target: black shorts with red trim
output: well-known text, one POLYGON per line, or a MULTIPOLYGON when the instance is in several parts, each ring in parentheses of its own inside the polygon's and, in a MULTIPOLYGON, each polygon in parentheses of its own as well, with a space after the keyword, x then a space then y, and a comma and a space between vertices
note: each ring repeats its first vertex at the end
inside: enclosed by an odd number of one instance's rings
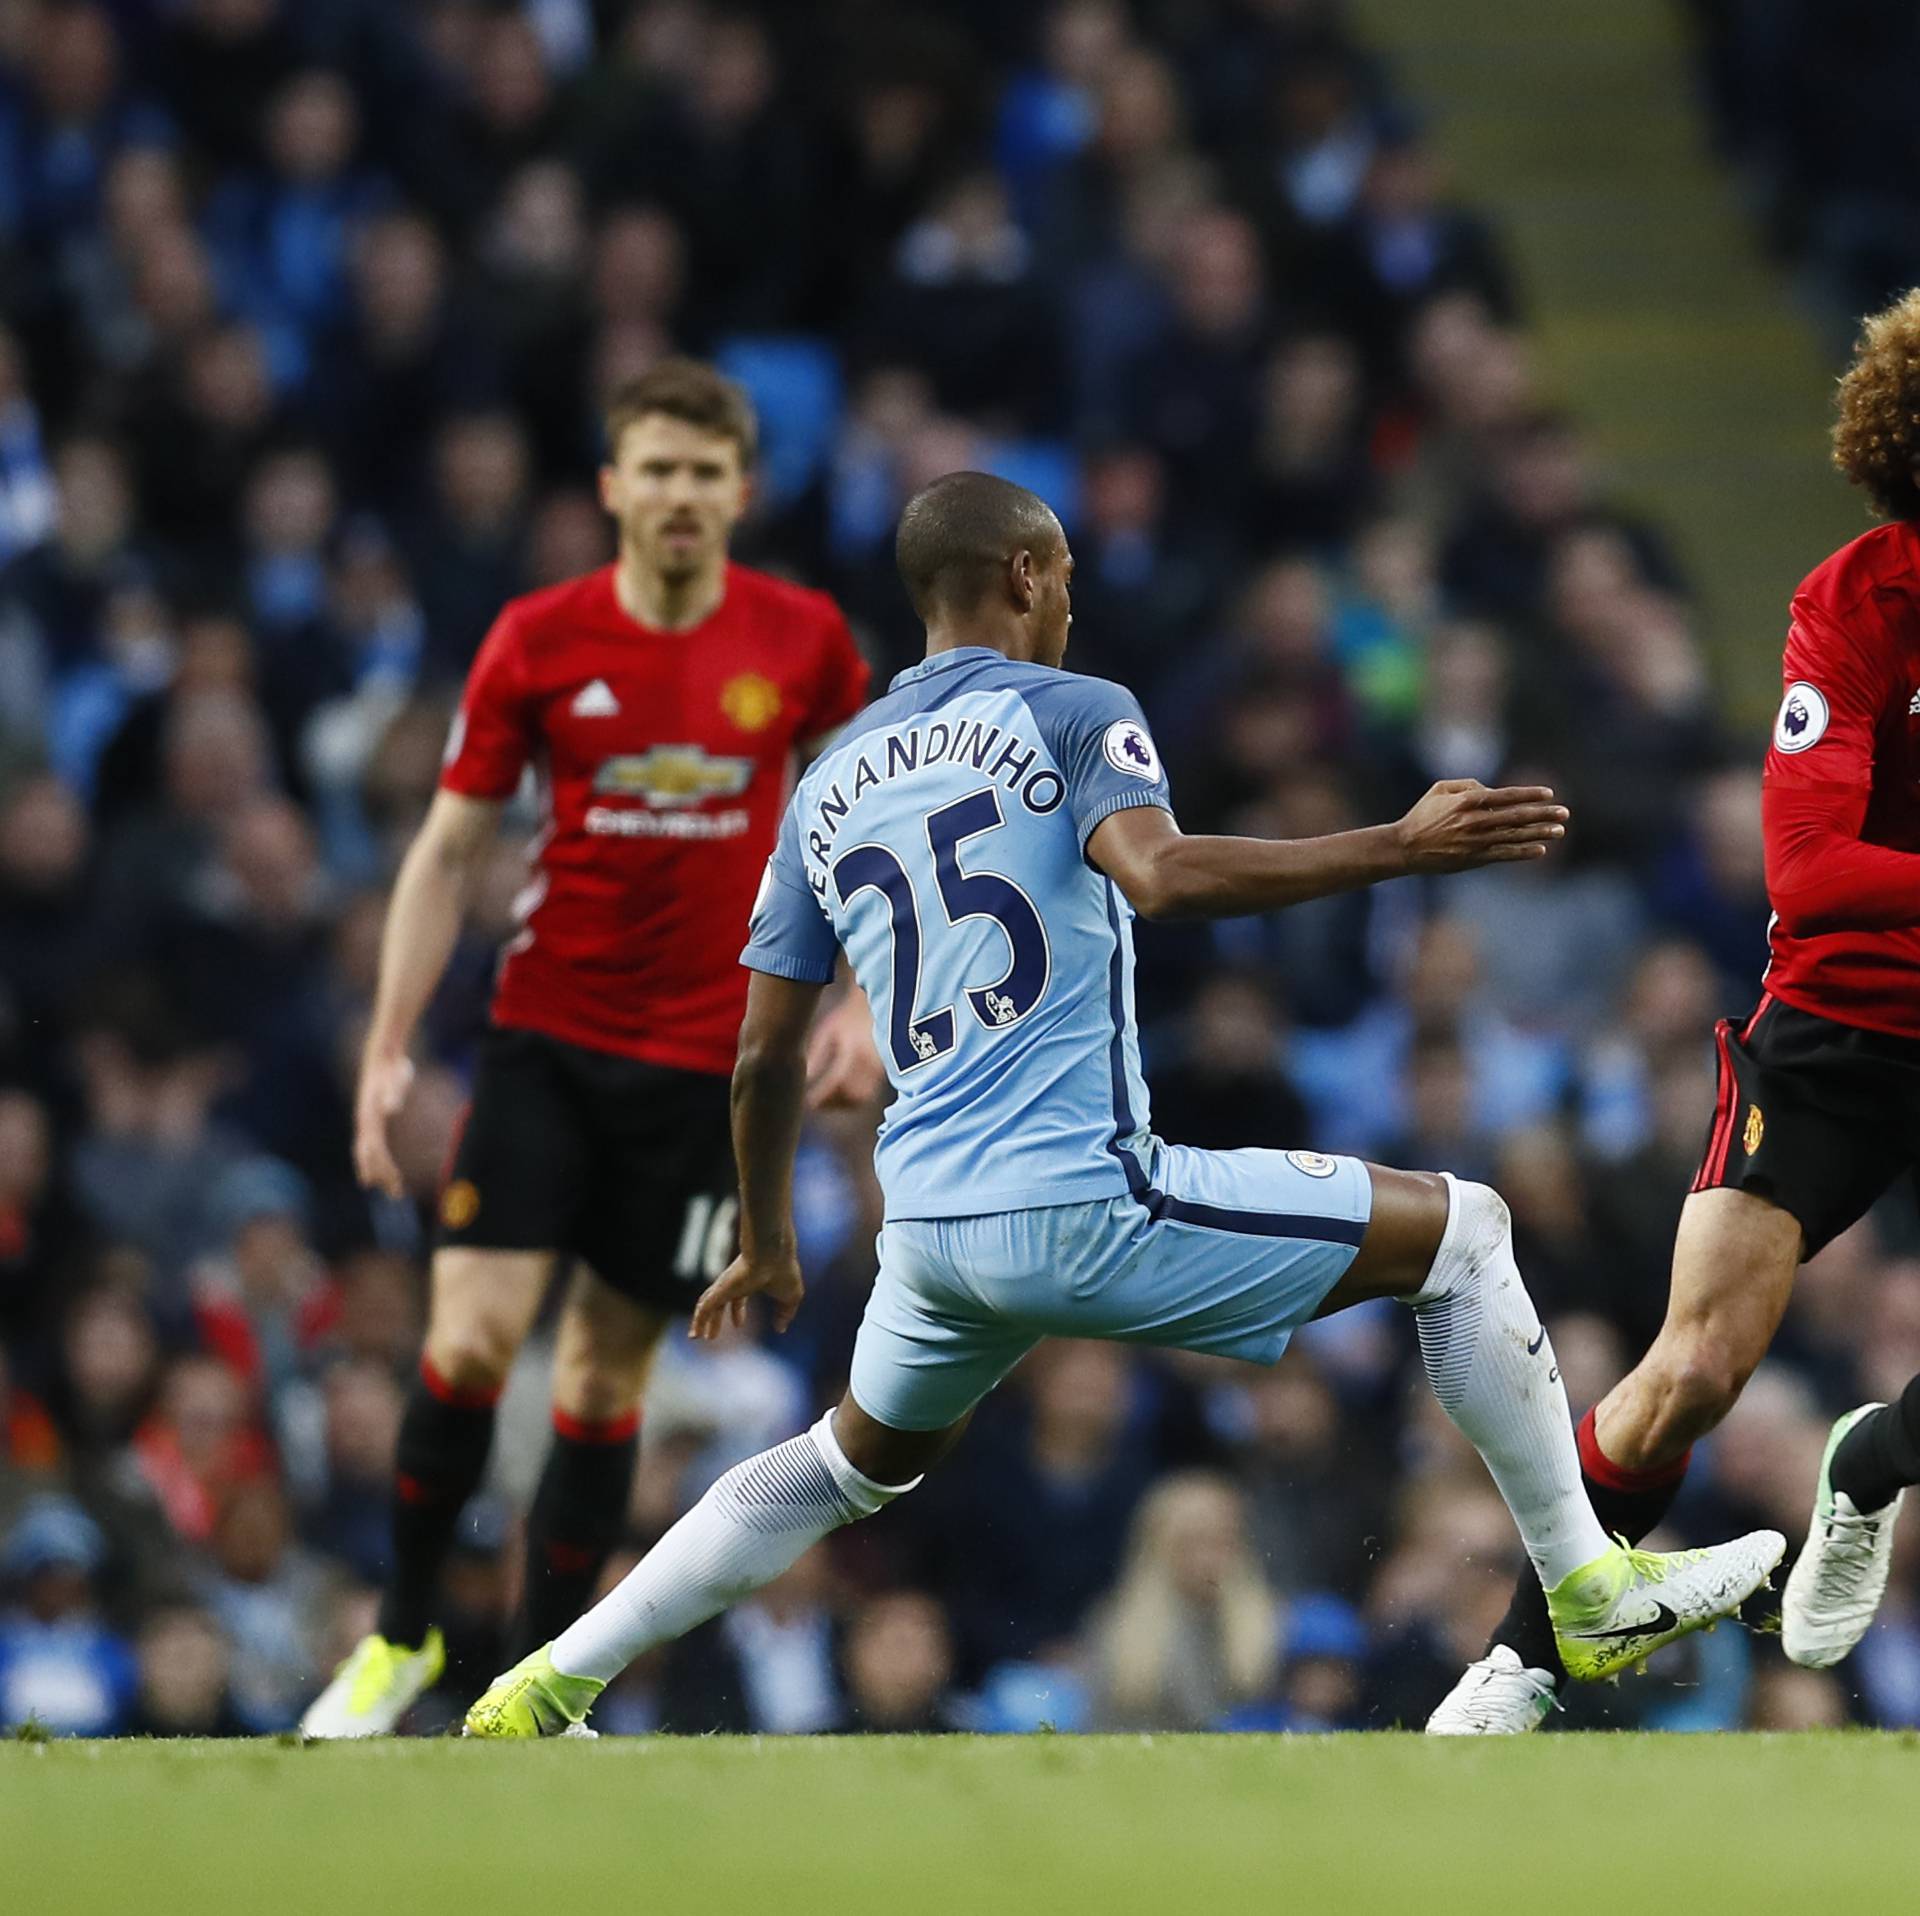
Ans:
POLYGON ((551 1252, 584 1261, 597 1275, 638 1303, 670 1311, 686 1310, 734 1254, 737 1205, 726 1077, 667 1068, 580 1047, 525 1029, 490 1027, 481 1040, 472 1096, 440 1195, 438 1244, 465 1248, 551 1252))
POLYGON ((1736 1188, 1770 1200, 1800 1221, 1809 1257, 1858 1220, 1891 1185, 1920 1162, 1920 1042, 1827 1020, 1767 995, 1743 1026, 1725 1019, 1717 1026, 1718 1096, 1705 1154, 1692 1189, 1736 1188))

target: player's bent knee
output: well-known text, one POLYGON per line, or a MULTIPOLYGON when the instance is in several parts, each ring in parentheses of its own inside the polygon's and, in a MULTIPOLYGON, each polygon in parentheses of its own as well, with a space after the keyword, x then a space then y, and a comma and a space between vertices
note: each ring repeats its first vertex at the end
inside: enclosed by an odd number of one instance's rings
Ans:
POLYGON ((448 1310, 436 1306, 425 1339, 425 1354, 437 1373, 452 1385, 463 1390, 503 1385, 519 1346, 518 1326, 484 1311, 466 1308, 448 1310))
POLYGON ((436 1375, 458 1390, 496 1388, 503 1385, 514 1355, 512 1345, 463 1332, 428 1338, 424 1352, 436 1375))
POLYGON ((1509 1240, 1511 1236, 1511 1212, 1504 1199, 1491 1186, 1477 1181, 1453 1179, 1453 1199, 1460 1225, 1459 1236, 1466 1242, 1496 1244, 1509 1240))

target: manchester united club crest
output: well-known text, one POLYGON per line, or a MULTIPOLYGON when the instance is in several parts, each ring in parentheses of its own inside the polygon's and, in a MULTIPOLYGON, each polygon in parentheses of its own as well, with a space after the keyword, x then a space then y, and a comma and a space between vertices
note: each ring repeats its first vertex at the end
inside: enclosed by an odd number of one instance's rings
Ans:
POLYGON ((476 1186, 468 1179, 457 1179, 447 1185, 442 1194, 440 1206, 441 1221, 444 1227, 451 1230, 462 1230, 473 1222, 480 1208, 480 1198, 476 1186))
POLYGON ((720 695, 721 709, 730 722, 742 731, 757 732, 766 728, 779 714, 782 702, 779 687, 762 674, 749 672, 736 676, 727 682, 720 695))
POLYGON ((1764 1119, 1758 1105, 1750 1104, 1745 1123, 1742 1140, 1745 1154, 1751 1158, 1760 1147, 1764 1136, 1764 1119))

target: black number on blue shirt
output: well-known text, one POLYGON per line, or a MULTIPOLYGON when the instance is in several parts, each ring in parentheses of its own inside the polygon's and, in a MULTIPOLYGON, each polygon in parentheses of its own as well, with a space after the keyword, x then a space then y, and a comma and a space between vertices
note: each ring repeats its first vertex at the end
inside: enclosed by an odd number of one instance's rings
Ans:
POLYGON ((979 1022, 991 1030, 1009 1025, 1030 1012, 1046 990, 1050 969, 1050 948, 1041 918, 1026 894, 1008 878, 989 872, 970 875, 959 869, 958 848, 966 840, 1000 827, 1004 822, 997 793, 988 787, 948 804, 928 816, 925 823, 941 898, 950 925, 972 917, 988 917, 998 923, 1008 939, 1011 959, 1006 973, 991 985, 965 992, 979 1022))
MULTIPOLYGON (((937 809, 924 820, 938 891, 948 926, 981 916, 997 922, 1009 942, 1009 963, 1004 975, 988 986, 967 989, 964 995, 977 1021, 987 1029, 1003 1029, 1027 1015, 1044 994, 1050 975, 1050 947, 1038 912, 1021 888, 1003 875, 962 871, 958 855, 961 844, 1005 823, 996 792, 986 788, 937 809)), ((947 1006, 916 1017, 923 953, 920 907, 910 876, 895 851, 871 842, 849 849, 833 865, 833 884, 843 906, 862 890, 876 891, 888 904, 892 939, 892 969, 888 1039, 895 1065, 905 1073, 952 1050, 957 1034, 954 1007, 947 1006)))

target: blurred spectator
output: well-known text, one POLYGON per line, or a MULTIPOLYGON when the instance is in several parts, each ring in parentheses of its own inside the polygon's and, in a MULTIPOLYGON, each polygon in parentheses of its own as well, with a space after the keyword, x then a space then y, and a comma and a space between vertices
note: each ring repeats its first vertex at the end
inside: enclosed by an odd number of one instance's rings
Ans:
POLYGON ((143 1478, 177 1535, 194 1544, 212 1544, 230 1491, 269 1472, 270 1455, 250 1416, 245 1388, 235 1375, 211 1357, 188 1356, 176 1360, 165 1372, 157 1404, 134 1435, 133 1452, 143 1478))
POLYGON ((0 563, 38 544, 53 530, 57 515, 57 493, 41 439, 39 415, 25 384, 25 371, 17 346, 10 336, 0 330, 0 563))
POLYGON ((972 1676, 1003 1660, 1059 1659, 1110 1575, 1146 1479, 1146 1450, 1139 1435, 1128 1428, 1132 1379, 1125 1356, 1111 1346, 1076 1342, 1045 1345, 1021 1371, 1024 1419, 1000 1418, 930 1483, 920 1509, 902 1513, 919 1541, 915 1557, 923 1582, 942 1591, 953 1617, 963 1671, 972 1676))
POLYGON ((507 414, 470 414, 450 420, 435 439, 433 501, 413 533, 413 572, 426 625, 426 659, 449 678, 463 675, 500 606, 520 584, 529 473, 528 450, 518 424, 507 414))
POLYGON ((1357 1598, 1363 1593, 1386 1526, 1386 1465, 1360 1419, 1346 1417, 1332 1383, 1301 1346, 1277 1369, 1257 1374, 1240 1393, 1244 1427, 1235 1430, 1234 1475, 1245 1500, 1249 1541, 1263 1577, 1277 1592, 1330 1591, 1357 1598))
POLYGON ((220 1737, 248 1735, 253 1728, 236 1708, 231 1689, 231 1660, 226 1638, 216 1618, 201 1610, 183 1607, 156 1612, 142 1629, 137 1643, 138 1693, 130 1733, 158 1737, 220 1737))
POLYGON ((1206 980, 1182 1024, 1180 1046, 1164 1054, 1156 1047, 1152 1085, 1154 1119, 1159 1132, 1173 1142, 1220 1150, 1252 1144, 1275 1148, 1304 1146, 1308 1141, 1307 1111, 1282 1072, 1283 1037, 1272 998, 1256 978, 1220 972, 1206 980))
POLYGON ((1249 221, 1223 210, 1204 213, 1187 224, 1176 243, 1173 284, 1174 320, 1164 339, 1141 354, 1128 380, 1133 392, 1131 418, 1135 431, 1167 460, 1183 524, 1196 526, 1230 505, 1232 477, 1247 467, 1255 440, 1260 360, 1268 319, 1264 270, 1257 236, 1249 221))
POLYGON ((137 1673, 129 1645, 98 1621, 93 1583, 105 1559, 105 1537, 80 1507, 66 1498, 47 1496, 32 1501, 0 1544, 0 1579, 10 1607, 0 1612, 0 1725, 15 1727, 34 1721, 58 1735, 106 1735, 124 1729, 133 1701, 137 1673))
POLYGON ((920 1734, 958 1728, 947 1698, 954 1668, 950 1635, 938 1600, 922 1592, 896 1591, 872 1598, 854 1618, 849 1628, 845 1657, 848 1700, 848 1729, 887 1734, 920 1734))
POLYGON ((937 401, 949 409, 1021 430, 1042 430, 1059 423, 1063 381, 1049 312, 1037 286, 1027 238, 1010 216, 1003 191, 991 175, 964 178, 903 236, 890 282, 879 292, 871 318, 869 356, 882 364, 909 359, 927 370, 937 401))
POLYGON ((255 1733, 290 1727, 323 1671, 313 1667, 312 1651, 327 1573, 294 1543, 284 1495, 269 1479, 258 1477, 235 1482, 224 1492, 210 1537, 213 1573, 204 1590, 207 1609, 218 1619, 234 1649, 231 1683, 234 1709, 255 1733))
POLYGON ((1168 1477, 1147 1496, 1135 1521, 1125 1571, 1094 1625, 1096 1717, 1102 1728, 1206 1729, 1265 1690, 1276 1668, 1280 1635, 1280 1611, 1252 1556, 1239 1497, 1226 1482, 1200 1473, 1168 1477))
POLYGON ((235 177, 212 197, 205 218, 227 283, 244 289, 251 316, 266 333, 276 386, 297 388, 307 376, 312 342, 344 309, 349 255, 358 226, 384 198, 380 182, 354 167, 360 132, 357 102, 342 75, 313 68, 292 76, 273 96, 263 115, 264 168, 235 177))
POLYGON ((327 1372, 323 1387, 325 1429, 321 1487, 301 1526, 303 1538, 325 1557, 345 1564, 359 1581, 376 1585, 386 1565, 390 1546, 388 1500, 402 1404, 401 1393, 391 1372, 368 1362, 340 1364, 327 1372))

